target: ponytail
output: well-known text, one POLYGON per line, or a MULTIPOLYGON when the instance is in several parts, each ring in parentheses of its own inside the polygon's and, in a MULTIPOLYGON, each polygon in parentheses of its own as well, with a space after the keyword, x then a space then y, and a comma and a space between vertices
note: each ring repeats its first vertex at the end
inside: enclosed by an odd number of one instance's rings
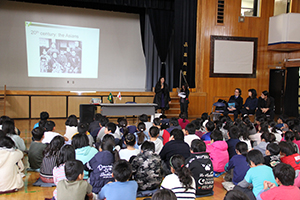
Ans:
POLYGON ((137 128, 139 132, 137 133, 138 139, 138 145, 140 145, 144 142, 146 135, 145 136, 144 132, 146 128, 145 123, 141 122, 139 123, 137 128))
POLYGON ((106 134, 103 138, 101 145, 101 149, 104 150, 106 150, 110 152, 114 155, 114 162, 118 161, 119 159, 120 161, 120 157, 118 152, 115 148, 115 141, 113 136, 109 134, 106 134))
POLYGON ((179 180, 183 185, 186 191, 190 188, 192 187, 192 179, 190 170, 185 166, 185 160, 183 156, 178 154, 173 156, 170 159, 170 165, 175 171, 174 173, 178 176, 179 180))

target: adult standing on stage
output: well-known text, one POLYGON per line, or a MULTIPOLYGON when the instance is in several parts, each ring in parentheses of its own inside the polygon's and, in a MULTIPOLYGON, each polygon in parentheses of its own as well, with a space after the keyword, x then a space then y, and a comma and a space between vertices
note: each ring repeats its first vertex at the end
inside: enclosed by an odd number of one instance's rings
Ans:
POLYGON ((155 87, 155 95, 154 100, 153 102, 157 104, 157 105, 156 109, 160 109, 162 110, 162 114, 164 114, 164 111, 169 109, 169 103, 171 100, 169 92, 169 88, 165 81, 164 77, 160 77, 158 82, 157 83, 155 87))
POLYGON ((188 86, 187 84, 183 84, 181 89, 180 92, 180 104, 181 114, 185 114, 186 116, 187 119, 188 117, 188 110, 189 98, 188 100, 189 95, 189 91, 188 86))
POLYGON ((266 115, 270 115, 270 119, 273 120, 274 120, 274 98, 270 96, 268 91, 263 91, 261 95, 258 100, 258 108, 256 113, 256 117, 257 119, 266 115))

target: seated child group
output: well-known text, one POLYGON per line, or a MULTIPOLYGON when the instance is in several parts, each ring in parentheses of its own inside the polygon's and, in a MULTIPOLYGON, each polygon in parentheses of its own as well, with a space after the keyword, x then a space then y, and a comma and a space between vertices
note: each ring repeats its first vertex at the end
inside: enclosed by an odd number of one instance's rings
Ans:
POLYGON ((54 200, 79 199, 134 200, 138 197, 157 199, 195 199, 199 197, 215 195, 214 190, 214 178, 221 176, 225 179, 221 184, 228 191, 224 199, 258 199, 300 199, 300 157, 299 153, 300 143, 300 126, 299 119, 291 119, 280 116, 276 122, 265 117, 257 118, 253 124, 247 115, 233 121, 227 116, 221 116, 213 122, 207 113, 203 113, 201 117, 190 122, 183 113, 177 118, 173 117, 169 119, 162 115, 150 122, 145 114, 139 116, 139 123, 130 126, 126 118, 118 118, 117 124, 110 121, 107 117, 97 113, 91 123, 80 123, 75 115, 70 115, 65 123, 66 127, 64 135, 56 132, 55 122, 50 120, 48 112, 41 112, 39 121, 32 129, 32 141, 27 151, 24 141, 20 136, 20 131, 15 127, 14 120, 6 116, 0 117, 0 172, 4 175, 0 183, 0 193, 6 193, 15 192, 24 186, 24 166, 22 161, 24 154, 28 154, 29 170, 38 172, 40 181, 44 183, 55 184, 56 187, 51 197, 46 197, 54 200))

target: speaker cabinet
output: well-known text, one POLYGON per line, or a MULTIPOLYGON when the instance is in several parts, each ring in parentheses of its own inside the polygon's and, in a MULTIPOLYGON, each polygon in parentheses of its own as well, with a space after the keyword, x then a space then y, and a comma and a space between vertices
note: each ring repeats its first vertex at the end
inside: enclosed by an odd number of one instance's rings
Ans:
POLYGON ((96 106, 92 105, 85 104, 81 104, 80 107, 80 122, 85 123, 91 123, 93 120, 95 114, 96 106))

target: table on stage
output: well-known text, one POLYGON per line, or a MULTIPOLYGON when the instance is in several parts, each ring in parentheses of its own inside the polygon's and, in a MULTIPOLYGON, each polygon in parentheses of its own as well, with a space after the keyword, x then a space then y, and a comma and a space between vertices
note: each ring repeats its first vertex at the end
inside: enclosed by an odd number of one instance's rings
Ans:
POLYGON ((119 116, 138 115, 144 114, 149 115, 155 115, 155 106, 157 106, 157 104, 149 103, 136 103, 118 104, 102 103, 98 105, 101 106, 101 113, 102 115, 111 116, 119 116))

